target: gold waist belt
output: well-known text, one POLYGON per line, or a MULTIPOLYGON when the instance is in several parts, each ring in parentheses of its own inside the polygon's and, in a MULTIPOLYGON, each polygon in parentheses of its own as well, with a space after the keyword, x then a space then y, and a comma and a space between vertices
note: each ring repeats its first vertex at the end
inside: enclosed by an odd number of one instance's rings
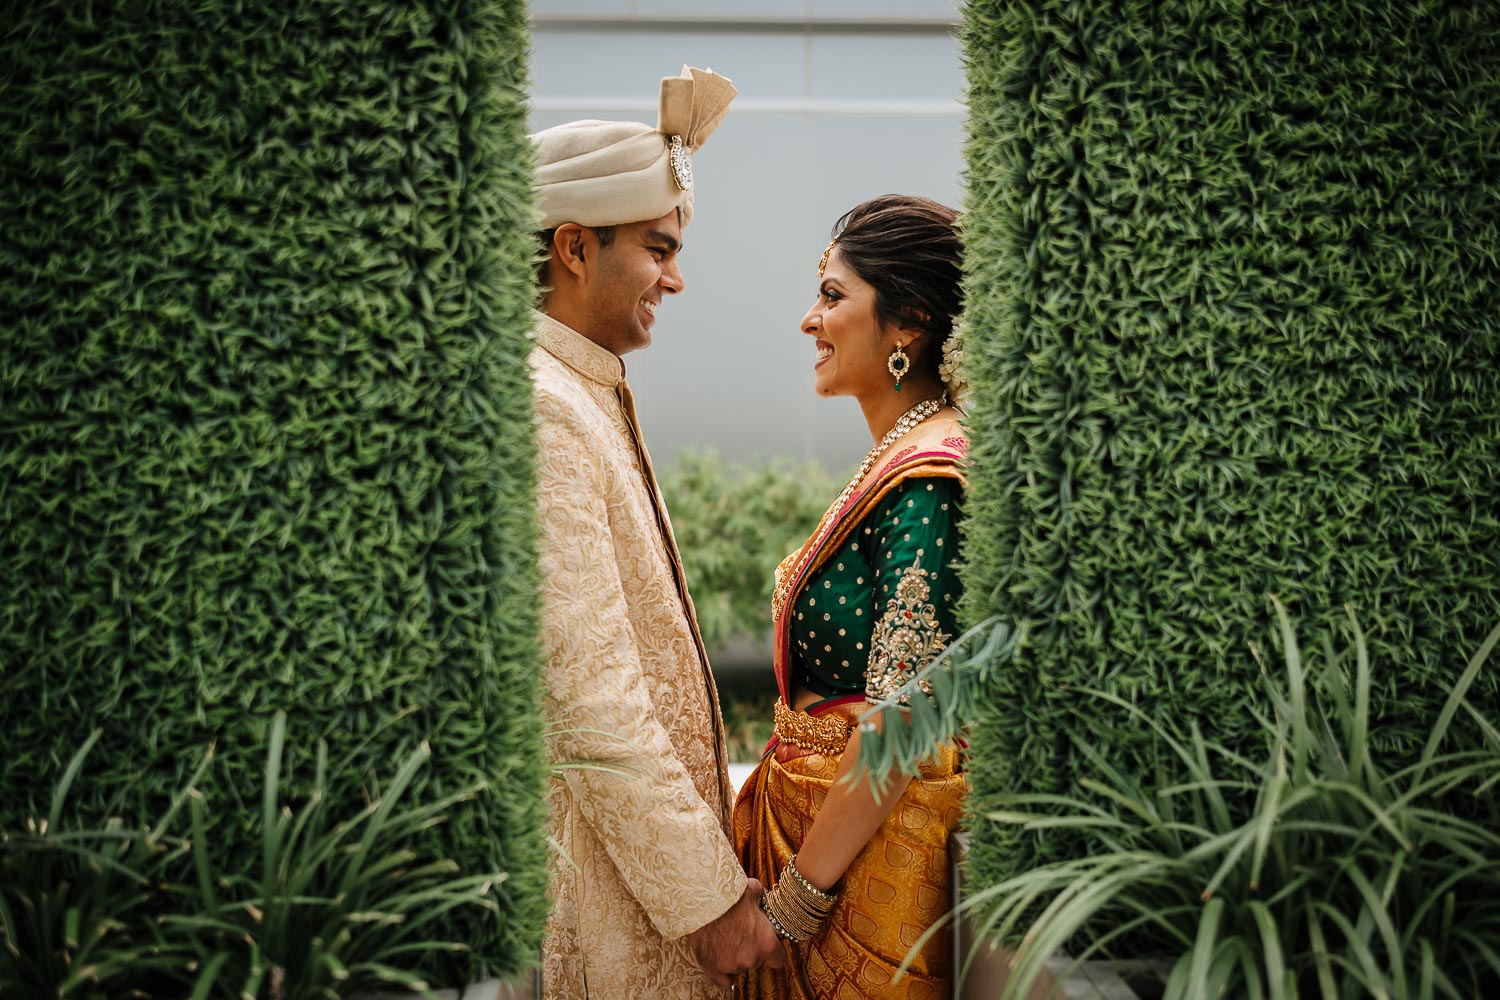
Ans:
POLYGON ((774 734, 782 741, 807 750, 831 756, 841 753, 845 749, 854 725, 841 715, 832 713, 814 716, 802 711, 795 711, 778 699, 774 708, 774 734))

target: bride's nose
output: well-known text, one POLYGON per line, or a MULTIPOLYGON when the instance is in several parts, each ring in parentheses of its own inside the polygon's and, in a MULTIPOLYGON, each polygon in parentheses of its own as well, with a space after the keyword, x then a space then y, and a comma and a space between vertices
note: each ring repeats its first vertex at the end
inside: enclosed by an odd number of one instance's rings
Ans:
POLYGON ((800 324, 800 328, 803 333, 810 335, 816 335, 820 324, 820 320, 817 316, 817 306, 815 305, 804 314, 800 324))

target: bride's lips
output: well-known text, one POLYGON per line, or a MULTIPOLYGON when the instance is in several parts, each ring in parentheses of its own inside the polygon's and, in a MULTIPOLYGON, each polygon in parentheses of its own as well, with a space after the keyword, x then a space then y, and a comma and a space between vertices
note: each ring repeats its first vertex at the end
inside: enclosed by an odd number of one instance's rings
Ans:
POLYGON ((820 340, 816 342, 815 346, 817 353, 817 360, 814 367, 816 368, 820 366, 832 356, 833 350, 832 346, 820 340))

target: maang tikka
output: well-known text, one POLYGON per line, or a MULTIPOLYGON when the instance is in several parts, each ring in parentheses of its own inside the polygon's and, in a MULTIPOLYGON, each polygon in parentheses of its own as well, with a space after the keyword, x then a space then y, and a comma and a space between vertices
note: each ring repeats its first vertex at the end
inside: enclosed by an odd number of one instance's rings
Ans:
POLYGON ((830 255, 836 244, 836 239, 830 241, 822 254, 818 267, 818 273, 820 278, 824 276, 830 255))
POLYGON ((898 344, 894 352, 889 356, 887 369, 895 379, 894 388, 897 392, 901 391, 901 380, 903 376, 910 368, 910 360, 904 351, 902 345, 898 344))

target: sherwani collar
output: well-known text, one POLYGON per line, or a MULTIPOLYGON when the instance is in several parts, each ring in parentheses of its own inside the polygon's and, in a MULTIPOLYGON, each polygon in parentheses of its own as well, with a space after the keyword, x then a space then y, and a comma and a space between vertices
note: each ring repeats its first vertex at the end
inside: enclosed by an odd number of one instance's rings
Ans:
POLYGON ((622 359, 595 343, 565 324, 540 311, 536 311, 536 340, 541 347, 573 370, 593 381, 612 389, 616 388, 624 381, 625 371, 622 359))

